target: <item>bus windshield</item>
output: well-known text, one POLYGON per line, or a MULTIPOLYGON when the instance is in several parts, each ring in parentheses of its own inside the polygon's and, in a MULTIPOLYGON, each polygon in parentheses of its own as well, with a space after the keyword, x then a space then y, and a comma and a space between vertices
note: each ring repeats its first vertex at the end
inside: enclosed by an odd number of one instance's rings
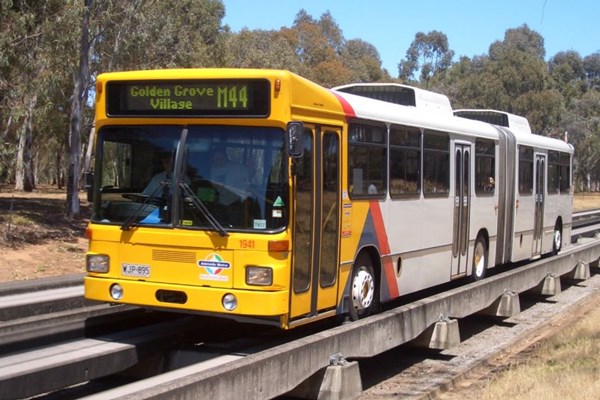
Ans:
POLYGON ((132 226, 176 226, 181 228, 211 230, 224 234, 230 231, 257 231, 272 232, 284 229, 288 221, 288 198, 289 192, 284 144, 284 130, 279 128, 232 126, 109 126, 98 131, 95 177, 96 193, 92 220, 97 223, 120 224, 125 230, 132 226))

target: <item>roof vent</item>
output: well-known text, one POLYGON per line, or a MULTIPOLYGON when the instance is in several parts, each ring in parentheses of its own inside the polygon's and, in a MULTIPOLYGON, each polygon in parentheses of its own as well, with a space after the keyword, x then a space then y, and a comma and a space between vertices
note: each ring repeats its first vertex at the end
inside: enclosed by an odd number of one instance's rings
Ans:
POLYGON ((358 83, 336 87, 332 90, 343 92, 405 106, 412 106, 421 109, 426 109, 432 111, 440 111, 452 114, 452 110, 449 99, 444 95, 405 85, 388 83, 372 83, 366 84, 358 83))
POLYGON ((509 128, 512 131, 527 134, 531 134, 531 129, 527 119, 523 117, 505 112, 493 110, 477 110, 469 109, 467 110, 457 110, 454 112, 455 116, 475 120, 509 128))

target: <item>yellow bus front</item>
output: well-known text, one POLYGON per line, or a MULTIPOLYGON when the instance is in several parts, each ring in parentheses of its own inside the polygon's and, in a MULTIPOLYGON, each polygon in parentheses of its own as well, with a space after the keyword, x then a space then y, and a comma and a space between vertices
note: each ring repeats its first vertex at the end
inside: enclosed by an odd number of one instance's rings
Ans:
POLYGON ((96 88, 96 128, 93 214, 88 230, 90 249, 86 259, 85 298, 150 307, 263 318, 283 327, 288 312, 291 261, 290 222, 290 169, 286 125, 291 118, 289 84, 289 73, 227 70, 172 70, 114 73, 98 76, 96 88))

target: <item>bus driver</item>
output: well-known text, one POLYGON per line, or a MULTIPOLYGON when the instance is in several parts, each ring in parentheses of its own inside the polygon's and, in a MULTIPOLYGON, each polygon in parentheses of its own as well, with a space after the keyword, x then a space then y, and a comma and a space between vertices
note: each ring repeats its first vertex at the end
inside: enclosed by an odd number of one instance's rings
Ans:
POLYGON ((249 179, 248 169, 244 166, 233 162, 229 160, 224 149, 220 148, 213 151, 212 162, 210 173, 211 180, 222 185, 225 185, 227 189, 219 190, 220 202, 226 205, 228 205, 241 198, 243 199, 247 194, 249 179))

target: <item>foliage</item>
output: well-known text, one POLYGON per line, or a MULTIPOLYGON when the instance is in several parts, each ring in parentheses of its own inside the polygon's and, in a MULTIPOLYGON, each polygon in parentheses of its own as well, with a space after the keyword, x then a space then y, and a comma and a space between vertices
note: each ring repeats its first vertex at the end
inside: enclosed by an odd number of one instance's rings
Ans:
POLYGON ((589 82, 589 88, 600 89, 600 51, 586 56, 583 60, 583 64, 586 76, 589 82))
POLYGON ((417 32, 403 59, 398 63, 398 79, 393 79, 382 66, 380 56, 375 46, 359 38, 347 39, 330 11, 315 19, 304 10, 298 12, 290 26, 270 31, 245 29, 235 33, 221 23, 226 11, 221 0, 133 0, 125 2, 114 0, 0 0, 0 183, 31 190, 38 183, 62 186, 68 173, 70 136, 74 132, 71 116, 73 96, 82 59, 88 58, 89 67, 82 81, 82 115, 75 123, 81 136, 81 154, 85 154, 93 119, 91 99, 95 77, 105 71, 159 68, 228 67, 288 69, 327 87, 354 82, 400 81, 447 94, 455 108, 493 108, 526 116, 535 132, 561 138, 566 131, 576 148, 575 173, 582 189, 600 188, 600 159, 600 52, 582 56, 571 50, 562 51, 547 59, 542 36, 525 25, 507 30, 503 39, 492 43, 487 54, 453 60, 455 54, 445 34, 439 31, 417 32), (88 10, 87 42, 81 44, 83 15, 88 10))
POLYGON ((244 68, 256 68, 287 69, 301 75, 305 75, 305 69, 303 65, 296 56, 295 50, 285 36, 276 31, 268 31, 258 30, 252 31, 244 29, 237 34, 228 34, 225 43, 226 48, 225 57, 225 65, 229 67, 244 68))
POLYGON ((589 90, 578 99, 574 100, 569 109, 564 111, 560 125, 564 132, 568 132, 570 141, 576 148, 575 168, 576 188, 580 190, 595 191, 600 190, 600 111, 600 93, 596 90, 589 90))
MULTIPOLYGON (((506 31, 504 39, 491 44, 488 53, 471 58, 463 57, 444 70, 442 74, 424 75, 422 69, 420 79, 412 83, 448 94, 455 109, 462 108, 497 109, 527 117, 534 132, 563 139, 566 131, 569 139, 576 149, 574 167, 577 189, 600 190, 600 156, 600 133, 598 121, 600 117, 599 91, 600 87, 600 53, 595 53, 582 58, 577 52, 569 50, 557 53, 546 62, 543 36, 524 25, 506 31)), ((415 54, 426 54, 433 51, 425 34, 417 33, 405 59, 399 64, 401 78, 414 79, 413 73, 424 64, 416 61, 415 54)))
POLYGON ((399 78, 407 82, 415 82, 415 73, 420 72, 419 79, 426 88, 430 80, 435 76, 443 72, 450 67, 454 55, 454 51, 450 50, 447 37, 444 33, 435 30, 426 34, 418 32, 406 53, 406 58, 398 64, 399 72, 399 78))
POLYGON ((380 57, 375 47, 364 41, 357 39, 347 41, 344 37, 342 31, 328 11, 317 20, 307 14, 305 10, 301 10, 296 16, 294 24, 291 28, 282 28, 279 33, 287 39, 302 67, 304 76, 326 87, 331 87, 353 82, 372 82, 390 77, 381 67, 380 57))

